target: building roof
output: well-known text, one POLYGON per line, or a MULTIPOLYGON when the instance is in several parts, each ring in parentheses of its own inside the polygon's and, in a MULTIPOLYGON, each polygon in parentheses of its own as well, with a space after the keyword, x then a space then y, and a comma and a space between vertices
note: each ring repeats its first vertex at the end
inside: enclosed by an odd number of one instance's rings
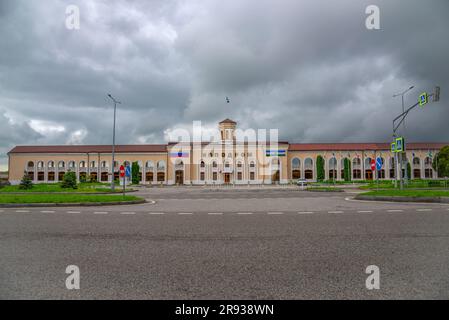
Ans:
MULTIPOLYGON (((112 145, 53 145, 51 146, 17 146, 12 149, 9 153, 112 153, 112 145)), ((115 152, 120 153, 136 153, 167 152, 167 145, 163 144, 155 144, 151 145, 115 145, 115 152)))
MULTIPOLYGON (((337 151, 344 151, 367 150, 390 150, 390 143, 309 143, 301 144, 297 143, 293 143, 289 145, 289 151, 324 151, 328 150, 337 151)), ((445 146, 449 144, 449 143, 407 143, 406 146, 408 150, 419 150, 440 149, 445 146)))
MULTIPOLYGON (((288 148, 289 151, 349 151, 390 150, 390 143, 291 143, 288 148)), ((112 145, 53 145, 49 146, 15 146, 9 153, 92 153, 112 153, 112 145)), ((116 145, 115 150, 116 153, 163 153, 167 152, 167 146, 175 143, 168 144, 124 145, 116 145)), ((431 150, 440 149, 449 144, 449 143, 407 143, 407 150, 431 150)), ((289 144, 284 141, 277 144, 289 144)))
POLYGON ((237 124, 236 122, 228 118, 226 118, 226 119, 218 123, 221 124, 226 123, 233 124, 237 124))

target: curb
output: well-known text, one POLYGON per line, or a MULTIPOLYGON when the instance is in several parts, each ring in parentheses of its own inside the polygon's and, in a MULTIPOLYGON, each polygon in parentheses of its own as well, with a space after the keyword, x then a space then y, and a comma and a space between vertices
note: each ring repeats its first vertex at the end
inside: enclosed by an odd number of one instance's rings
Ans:
POLYGON ((331 192, 329 193, 338 192, 346 192, 342 189, 329 190, 321 189, 305 189, 305 191, 312 192, 331 192))
POLYGON ((100 206, 123 205, 142 204, 148 202, 144 199, 140 200, 127 201, 109 202, 99 202, 67 203, 28 203, 22 204, 18 203, 10 204, 0 204, 0 208, 12 208, 35 207, 77 207, 100 206))
MULTIPOLYGON (((56 194, 73 195, 73 194, 80 195, 119 195, 124 193, 122 192, 113 192, 115 193, 109 192, 30 192, 1 192, 0 190, 0 195, 16 195, 43 194, 52 195, 56 194)), ((140 191, 138 190, 128 190, 130 191, 125 191, 125 194, 136 192, 140 191)))
POLYGON ((357 200, 381 201, 404 202, 414 202, 435 203, 449 203, 449 197, 414 197, 392 196, 377 196, 361 195, 357 195, 353 198, 357 200))

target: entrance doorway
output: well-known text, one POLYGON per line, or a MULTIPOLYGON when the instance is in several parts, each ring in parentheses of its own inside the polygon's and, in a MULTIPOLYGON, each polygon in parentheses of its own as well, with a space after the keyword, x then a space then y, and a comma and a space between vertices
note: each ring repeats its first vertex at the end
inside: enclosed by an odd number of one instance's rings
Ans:
POLYGON ((272 183, 275 184, 276 184, 280 182, 280 174, 279 170, 276 170, 272 175, 272 183))
POLYGON ((229 173, 225 173, 224 176, 224 183, 226 184, 230 184, 230 180, 231 180, 230 176, 231 174, 229 173))
POLYGON ((178 170, 176 171, 175 172, 175 183, 179 185, 184 184, 184 171, 182 170, 178 170))

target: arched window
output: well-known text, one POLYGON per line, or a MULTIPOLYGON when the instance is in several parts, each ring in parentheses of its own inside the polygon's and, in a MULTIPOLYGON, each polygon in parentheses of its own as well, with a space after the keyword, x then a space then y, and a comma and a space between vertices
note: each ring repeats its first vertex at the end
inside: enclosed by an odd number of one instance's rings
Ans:
POLYGON ((59 161, 58 166, 60 168, 65 168, 65 162, 63 161, 59 161))
POLYGON ((425 165, 428 167, 432 166, 432 161, 430 157, 426 157, 425 160, 425 165))
POLYGON ((368 158, 365 158, 365 168, 366 170, 370 169, 371 165, 371 163, 372 159, 370 157, 366 157, 368 158))
POLYGON ((225 168, 229 168, 230 166, 230 164, 227 160, 225 163, 225 168))
POLYGON ((84 161, 80 161, 79 166, 79 168, 86 168, 86 162, 84 161))
POLYGON ((147 169, 152 169, 154 168, 154 164, 153 161, 149 160, 147 161, 146 161, 145 165, 147 169))
POLYGON ((304 178, 307 179, 313 179, 313 171, 314 173, 313 166, 313 159, 310 158, 306 158, 304 161, 304 178))
POLYGON ((243 166, 242 162, 240 161, 238 161, 237 164, 237 168, 241 169, 243 166))
POLYGON ((205 168, 205 162, 203 161, 201 161, 200 166, 201 168, 205 168))
POLYGON ((255 168, 255 163, 256 162, 252 161, 250 163, 250 168, 255 168))
POLYGON ((356 167, 361 166, 361 159, 359 158, 354 158, 353 161, 353 167, 356 167))
POLYGON ((313 160, 311 158, 307 158, 306 160, 305 158, 304 165, 307 170, 308 169, 313 169, 313 160))
POLYGON ((217 168, 218 166, 216 161, 213 161, 212 166, 213 168, 217 168))
POLYGON ((292 168, 295 169, 299 169, 300 167, 300 159, 298 158, 293 158, 292 161, 292 168))
POLYGON ((107 161, 102 161, 101 163, 101 167, 104 168, 106 168, 108 165, 107 161))
POLYGON ((329 168, 333 169, 335 168, 336 170, 337 166, 337 161, 335 157, 333 157, 329 159, 329 168))
POLYGON ((420 164, 420 159, 418 157, 414 157, 413 160, 413 165, 419 166, 420 164))
POLYGON ((53 161, 49 161, 48 164, 48 168, 49 168, 53 169, 55 166, 55 162, 53 161))
POLYGON ((161 160, 161 162, 160 160, 157 164, 157 170, 163 171, 164 169, 165 171, 165 162, 161 160))
POLYGON ((39 161, 37 164, 38 169, 43 169, 44 167, 44 162, 43 161, 39 161))
POLYGON ((75 168, 75 162, 74 161, 70 161, 68 164, 68 167, 71 168, 75 168))
POLYGON ((34 162, 33 161, 29 161, 27 165, 27 166, 31 168, 32 167, 34 167, 34 162))

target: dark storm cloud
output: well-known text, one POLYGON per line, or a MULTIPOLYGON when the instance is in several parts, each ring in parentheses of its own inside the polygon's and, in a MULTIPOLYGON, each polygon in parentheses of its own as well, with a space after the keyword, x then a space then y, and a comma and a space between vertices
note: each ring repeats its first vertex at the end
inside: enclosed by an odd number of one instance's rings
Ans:
POLYGON ((442 102, 412 112, 407 121, 406 131, 409 141, 449 140, 449 110, 446 92, 449 87, 449 43, 445 40, 448 26, 449 1, 433 0, 423 5, 421 1, 294 0, 198 1, 17 1, 0 1, 0 85, 1 165, 5 165, 5 152, 14 144, 81 143, 110 143, 111 123, 111 103, 105 95, 110 92, 123 102, 118 111, 118 143, 142 143, 163 142, 164 132, 182 125, 191 127, 191 120, 201 120, 207 126, 215 126, 217 120, 228 117, 233 118, 244 128, 279 128, 281 138, 299 142, 388 141, 391 135, 391 120, 400 110, 400 99, 391 96, 413 84, 417 88, 406 96, 407 105, 412 104, 420 91, 429 90, 438 83, 442 89, 442 102), (365 28, 365 8, 372 4, 380 6, 381 30, 371 32, 365 28), (68 30, 65 26, 65 8, 72 3, 80 5, 81 30, 68 30), (226 105, 225 96, 231 97, 231 103, 226 105))

